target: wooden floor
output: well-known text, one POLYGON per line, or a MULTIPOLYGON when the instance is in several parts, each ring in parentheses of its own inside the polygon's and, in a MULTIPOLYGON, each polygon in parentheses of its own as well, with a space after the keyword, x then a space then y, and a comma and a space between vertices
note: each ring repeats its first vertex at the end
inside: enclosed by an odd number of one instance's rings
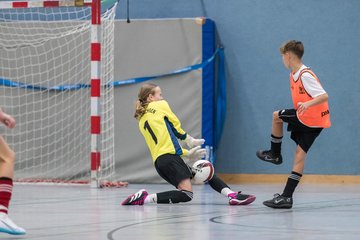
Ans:
POLYGON ((230 185, 233 189, 257 195, 257 199, 253 204, 246 206, 229 206, 227 198, 212 190, 209 185, 199 186, 194 186, 194 201, 185 204, 163 205, 150 204, 143 206, 121 206, 120 202, 129 195, 142 188, 146 188, 150 193, 168 190, 172 187, 166 184, 140 185, 130 184, 127 188, 113 189, 91 189, 87 186, 55 186, 23 185, 19 184, 14 186, 13 198, 10 208, 10 216, 14 222, 27 230, 27 234, 23 236, 12 236, 1 233, 0 239, 80 240, 125 239, 164 240, 172 239, 181 240, 191 239, 196 240, 215 239, 213 240, 236 239, 270 240, 289 239, 302 240, 306 239, 347 240, 360 240, 360 187, 356 185, 325 185, 303 184, 299 186, 294 197, 294 207, 289 210, 278 210, 265 207, 262 202, 271 198, 274 193, 282 192, 283 184, 260 184, 230 185))

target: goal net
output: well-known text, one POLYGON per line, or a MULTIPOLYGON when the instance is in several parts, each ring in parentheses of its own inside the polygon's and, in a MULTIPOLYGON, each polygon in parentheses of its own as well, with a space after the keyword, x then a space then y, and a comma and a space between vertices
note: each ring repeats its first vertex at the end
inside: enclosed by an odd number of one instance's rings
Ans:
MULTIPOLYGON (((92 75, 90 56, 91 34, 92 29, 91 20, 91 6, 76 7, 72 6, 56 7, 43 7, 53 5, 56 1, 47 1, 40 7, 24 7, 14 5, 10 7, 0 2, 0 104, 4 111, 15 117, 17 124, 14 129, 7 129, 3 126, 0 127, 0 133, 16 153, 15 168, 15 180, 26 182, 45 182, 88 183, 90 179, 90 160, 91 150, 90 117, 91 113, 90 82, 92 75)), ((101 94, 99 107, 101 115, 101 133, 99 139, 101 162, 97 176, 98 180, 113 181, 114 171, 114 131, 113 96, 113 58, 115 2, 113 7, 102 13, 100 38, 101 44, 101 94)), ((67 5, 70 1, 58 1, 56 5, 67 5)), ((27 4, 35 4, 36 0, 27 4)))

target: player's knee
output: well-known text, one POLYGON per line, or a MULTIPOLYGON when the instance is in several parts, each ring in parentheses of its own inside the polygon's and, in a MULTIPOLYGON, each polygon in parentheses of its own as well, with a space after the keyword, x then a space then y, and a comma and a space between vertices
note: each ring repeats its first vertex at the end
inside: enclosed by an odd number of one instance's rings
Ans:
POLYGON ((172 199, 172 203, 188 202, 192 200, 193 198, 193 192, 185 190, 180 190, 172 199))

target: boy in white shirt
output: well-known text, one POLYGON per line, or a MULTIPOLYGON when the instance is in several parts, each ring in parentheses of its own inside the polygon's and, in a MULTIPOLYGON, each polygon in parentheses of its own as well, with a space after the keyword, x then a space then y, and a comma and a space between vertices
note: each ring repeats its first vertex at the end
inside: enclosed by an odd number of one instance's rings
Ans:
POLYGON ((288 123, 287 130, 291 132, 291 137, 297 145, 294 158, 293 168, 282 194, 275 194, 273 199, 263 202, 264 205, 273 208, 291 208, 293 204, 293 193, 302 176, 304 168, 304 162, 308 151, 315 140, 322 130, 331 126, 327 94, 321 85, 319 80, 313 72, 303 64, 301 59, 304 53, 304 47, 301 41, 292 40, 285 43, 280 49, 285 67, 291 69, 290 78, 290 86, 294 108, 292 109, 284 109, 273 113, 271 141, 271 150, 260 150, 256 152, 257 157, 266 162, 277 164, 282 164, 281 145, 283 134, 283 122, 288 123))

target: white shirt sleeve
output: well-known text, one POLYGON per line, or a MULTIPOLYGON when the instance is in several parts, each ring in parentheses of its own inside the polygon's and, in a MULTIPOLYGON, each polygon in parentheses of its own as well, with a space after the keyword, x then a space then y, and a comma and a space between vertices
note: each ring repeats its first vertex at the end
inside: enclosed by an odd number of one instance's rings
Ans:
POLYGON ((304 87, 306 91, 310 96, 314 98, 318 96, 326 93, 326 92, 321 85, 310 73, 306 72, 301 75, 301 80, 304 87))

